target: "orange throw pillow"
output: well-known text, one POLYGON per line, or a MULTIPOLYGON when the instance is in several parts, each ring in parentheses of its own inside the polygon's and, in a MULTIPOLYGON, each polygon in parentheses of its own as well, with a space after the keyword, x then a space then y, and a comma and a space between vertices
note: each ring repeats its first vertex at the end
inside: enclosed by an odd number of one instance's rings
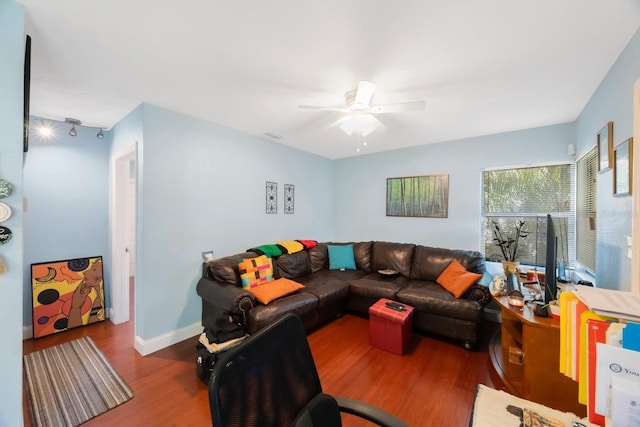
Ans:
POLYGON ((437 283, 443 287, 457 298, 459 298, 475 283, 482 277, 482 274, 468 272, 458 261, 454 259, 450 263, 440 275, 437 279, 437 283))
POLYGON ((256 287, 247 289, 254 295, 259 302, 265 305, 274 300, 292 293, 300 289, 304 288, 304 285, 286 278, 280 278, 256 287))

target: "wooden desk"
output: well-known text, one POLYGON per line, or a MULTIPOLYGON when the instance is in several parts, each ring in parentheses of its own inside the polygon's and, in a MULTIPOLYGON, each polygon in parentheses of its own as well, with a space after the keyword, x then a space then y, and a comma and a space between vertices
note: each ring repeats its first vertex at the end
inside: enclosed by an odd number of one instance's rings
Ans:
POLYGON ((565 376, 559 372, 559 349, 560 337, 559 320, 535 316, 527 305, 521 310, 511 308, 507 302, 507 297, 494 297, 501 310, 502 324, 500 332, 501 347, 490 346, 491 359, 494 368, 510 393, 515 395, 559 410, 572 412, 581 417, 586 416, 586 406, 578 403, 578 383, 565 376))

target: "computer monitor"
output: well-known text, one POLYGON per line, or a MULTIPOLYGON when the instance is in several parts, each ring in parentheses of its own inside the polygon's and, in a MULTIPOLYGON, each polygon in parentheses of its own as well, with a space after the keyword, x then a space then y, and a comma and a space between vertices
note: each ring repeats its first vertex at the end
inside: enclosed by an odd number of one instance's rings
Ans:
POLYGON ((556 270, 557 254, 557 239, 555 229, 551 215, 547 214, 546 235, 546 252, 545 275, 545 279, 544 300, 547 305, 551 300, 556 300, 557 296, 557 274, 556 270))

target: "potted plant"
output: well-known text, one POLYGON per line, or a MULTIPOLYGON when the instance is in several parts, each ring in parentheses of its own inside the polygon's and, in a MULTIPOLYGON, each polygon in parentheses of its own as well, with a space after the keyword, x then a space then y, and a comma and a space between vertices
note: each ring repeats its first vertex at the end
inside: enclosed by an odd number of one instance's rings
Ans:
POLYGON ((519 273, 520 270, 518 258, 519 254, 519 239, 527 237, 529 233, 524 229, 525 221, 520 220, 516 222, 515 229, 515 233, 512 234, 501 228, 497 221, 491 221, 494 225, 493 232, 493 240, 500 249, 504 259, 503 264, 503 269, 506 278, 511 273, 519 273))

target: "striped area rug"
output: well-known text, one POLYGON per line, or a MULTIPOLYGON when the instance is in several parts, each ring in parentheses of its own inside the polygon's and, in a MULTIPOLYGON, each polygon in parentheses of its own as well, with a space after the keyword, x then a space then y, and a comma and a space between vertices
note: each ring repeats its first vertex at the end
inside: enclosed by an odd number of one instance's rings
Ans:
POLYGON ((28 354, 24 356, 24 369, 28 401, 33 425, 39 427, 76 426, 127 401, 133 397, 133 392, 116 372, 90 337, 84 337, 73 341, 28 354))

